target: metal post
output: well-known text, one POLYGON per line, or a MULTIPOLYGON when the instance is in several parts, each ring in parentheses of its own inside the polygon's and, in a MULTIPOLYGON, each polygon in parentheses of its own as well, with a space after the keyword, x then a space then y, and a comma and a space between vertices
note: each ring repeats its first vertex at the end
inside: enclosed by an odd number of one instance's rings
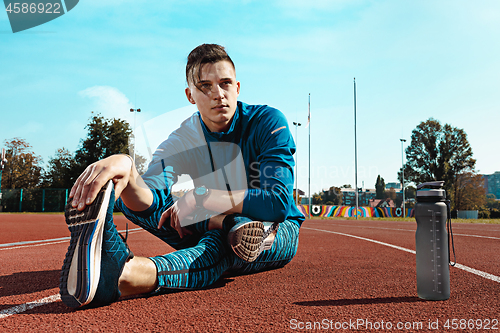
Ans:
POLYGON ((19 208, 19 212, 23 211, 22 210, 22 202, 23 194, 23 190, 21 187, 20 191, 20 195, 19 208))
POLYGON ((311 134, 310 128, 311 130, 310 117, 310 94, 309 92, 308 111, 308 117, 309 137, 309 176, 308 182, 309 202, 309 218, 311 218, 311 203, 312 199, 310 190, 311 174, 311 166, 310 168, 311 162, 311 137, 310 132, 311 134))
POLYGON ((46 211, 45 210, 45 189, 42 189, 42 212, 46 211))
POLYGON ((140 108, 136 109, 131 108, 130 111, 130 112, 134 112, 134 126, 133 130, 134 144, 133 149, 134 147, 133 155, 133 159, 135 165, 136 159, 135 161, 136 143, 136 116, 137 112, 141 112, 141 110, 140 108))
POLYGON ((1 186, 2 176, 3 170, 7 162, 6 156, 6 152, 5 148, 2 148, 2 150, 0 160, 0 206, 2 209, 3 211, 2 202, 2 195, 1 186))
POLYGON ((406 141, 405 139, 400 139, 401 143, 401 147, 402 163, 402 184, 403 202, 403 217, 406 217, 405 204, 405 195, 404 176, 404 159, 403 146, 403 142, 407 142, 406 141))
POLYGON ((354 79, 354 126, 355 146, 355 186, 356 206, 356 211, 355 216, 356 214, 356 221, 358 218, 358 209, 359 205, 358 196, 357 175, 357 131, 356 126, 357 128, 356 119, 356 88, 355 77, 354 79))
MULTIPOLYGON (((296 206, 298 206, 298 195, 299 197, 298 190, 298 153, 296 149, 295 156, 295 165, 296 169, 295 176, 295 190, 296 202, 296 206)), ((298 126, 301 126, 301 123, 295 122, 293 122, 293 125, 295 125, 296 131, 296 146, 298 146, 298 137, 297 130, 298 126)))

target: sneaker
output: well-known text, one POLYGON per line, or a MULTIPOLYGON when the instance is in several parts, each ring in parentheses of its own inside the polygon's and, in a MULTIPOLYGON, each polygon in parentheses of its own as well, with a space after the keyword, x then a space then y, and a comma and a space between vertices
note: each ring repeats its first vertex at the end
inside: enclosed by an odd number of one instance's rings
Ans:
POLYGON ((60 285, 60 292, 63 303, 70 307, 79 307, 93 303, 100 305, 110 303, 118 299, 120 295, 118 288, 118 279, 126 261, 133 256, 121 237, 118 233, 113 222, 114 190, 111 179, 101 190, 92 204, 88 206, 81 212, 71 206, 71 199, 66 206, 65 211, 66 222, 71 233, 71 239, 61 272, 60 285), (114 288, 110 282, 116 280, 114 288))
MULTIPOLYGON (((255 221, 245 218, 245 220, 239 222, 235 221, 236 223, 230 230, 228 234, 228 240, 229 244, 237 256, 246 261, 251 262, 255 261, 260 254, 265 250, 269 250, 271 248, 275 238, 279 224, 278 223, 255 221)), ((238 216, 235 220, 240 219, 238 216)))

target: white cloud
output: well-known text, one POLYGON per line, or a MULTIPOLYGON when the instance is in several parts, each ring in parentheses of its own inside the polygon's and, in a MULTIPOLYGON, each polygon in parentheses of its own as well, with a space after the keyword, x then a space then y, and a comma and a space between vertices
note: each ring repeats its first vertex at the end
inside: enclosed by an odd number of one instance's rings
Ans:
POLYGON ((106 118, 118 118, 126 120, 130 123, 132 119, 130 109, 134 107, 134 106, 124 94, 116 88, 108 86, 92 86, 78 93, 81 97, 90 99, 92 102, 92 112, 99 113, 106 118))

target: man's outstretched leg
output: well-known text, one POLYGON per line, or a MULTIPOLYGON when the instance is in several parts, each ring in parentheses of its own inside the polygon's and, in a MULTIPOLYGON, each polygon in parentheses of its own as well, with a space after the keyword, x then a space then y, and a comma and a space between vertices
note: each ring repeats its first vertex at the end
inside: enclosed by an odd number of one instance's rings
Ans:
POLYGON ((71 233, 71 241, 62 268, 60 282, 60 291, 62 302, 71 307, 78 307, 86 305, 105 305, 117 300, 121 296, 118 287, 118 281, 126 262, 134 257, 113 223, 114 189, 112 181, 109 181, 101 190, 96 199, 91 205, 86 207, 83 211, 79 211, 69 203, 66 207, 66 222, 71 233))

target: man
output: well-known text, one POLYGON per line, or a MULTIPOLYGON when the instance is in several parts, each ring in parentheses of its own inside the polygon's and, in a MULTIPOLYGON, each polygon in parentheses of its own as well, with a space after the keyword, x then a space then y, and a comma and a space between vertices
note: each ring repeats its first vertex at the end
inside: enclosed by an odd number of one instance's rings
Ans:
POLYGON ((114 155, 90 165, 77 180, 70 192, 71 202, 67 205, 66 220, 71 233, 71 240, 61 273, 60 291, 63 302, 70 307, 105 305, 115 301, 121 296, 158 292, 167 289, 189 289, 206 287, 218 280, 225 271, 235 274, 256 272, 266 269, 282 267, 292 259, 297 250, 299 229, 304 218, 292 201, 294 155, 295 147, 286 119, 280 111, 267 106, 248 105, 237 100, 241 85, 236 79, 234 64, 221 45, 203 44, 194 49, 189 55, 186 70, 187 87, 185 91, 188 100, 197 106, 199 112, 187 119, 157 149, 145 175, 139 175, 131 158, 126 155, 114 155), (116 205, 128 219, 160 238, 178 251, 149 258, 134 257, 112 221, 114 197, 118 197, 116 205), (174 202, 170 190, 180 174, 190 174, 196 187, 174 202))

